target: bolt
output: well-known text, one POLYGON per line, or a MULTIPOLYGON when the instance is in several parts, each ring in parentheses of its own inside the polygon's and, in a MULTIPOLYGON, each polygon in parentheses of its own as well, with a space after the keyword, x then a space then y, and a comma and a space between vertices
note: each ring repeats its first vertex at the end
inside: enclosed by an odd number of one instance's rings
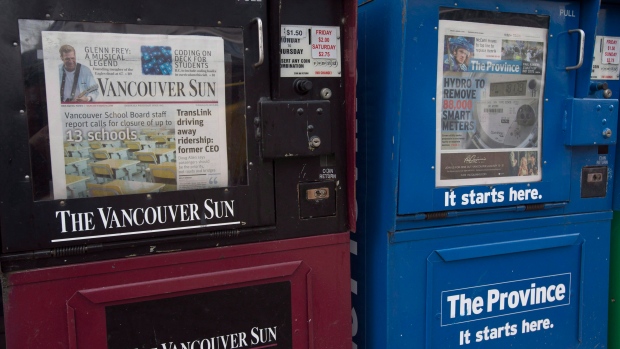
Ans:
POLYGON ((317 113, 318 115, 322 115, 323 113, 323 109, 322 108, 318 108, 317 111, 317 113))
POLYGON ((298 108, 297 110, 297 114, 300 115, 302 115, 304 113, 304 109, 302 108, 298 108))

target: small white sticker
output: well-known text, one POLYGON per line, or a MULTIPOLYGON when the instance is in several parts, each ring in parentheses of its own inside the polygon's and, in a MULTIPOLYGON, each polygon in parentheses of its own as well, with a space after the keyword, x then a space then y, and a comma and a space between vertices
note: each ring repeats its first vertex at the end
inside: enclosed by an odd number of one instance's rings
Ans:
POLYGON ((604 37, 603 46, 603 55, 601 64, 616 64, 614 65, 620 64, 620 61, 618 56, 620 51, 620 47, 618 43, 620 38, 612 37, 604 37))
POLYGON ((620 37, 613 37, 597 36, 596 39, 592 69, 591 80, 620 80, 619 70, 620 64, 620 59, 618 56, 620 53, 620 37))
POLYGON ((282 32, 281 34, 282 38, 306 38, 308 30, 304 27, 294 26, 282 26, 281 28, 282 32))
POLYGON ((313 27, 311 32, 312 34, 311 40, 312 46, 312 58, 325 59, 333 59, 337 57, 339 45, 337 44, 339 41, 339 27, 313 27))
POLYGON ((280 77, 341 77, 340 27, 282 25, 281 30, 280 53, 280 77))

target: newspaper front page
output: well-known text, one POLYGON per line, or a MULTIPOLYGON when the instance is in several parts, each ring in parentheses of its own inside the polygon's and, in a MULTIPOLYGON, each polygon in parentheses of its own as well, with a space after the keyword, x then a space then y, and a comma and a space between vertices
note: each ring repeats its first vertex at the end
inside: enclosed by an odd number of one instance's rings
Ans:
POLYGON ((438 167, 436 174, 436 187, 526 182, 541 180, 540 162, 542 113, 542 94, 544 87, 547 29, 502 25, 496 25, 446 20, 440 20, 438 61, 436 135, 436 160, 438 167))
POLYGON ((147 185, 159 182, 168 183, 175 190, 228 186, 225 89, 224 45, 221 37, 154 35, 47 31, 42 33, 54 195, 55 199, 77 197, 71 188, 76 176, 89 183, 97 183, 102 176, 106 180, 121 180, 125 188, 120 195, 160 190, 162 185, 147 185), (69 174, 70 165, 76 159, 84 159, 89 165, 69 174), (153 174, 160 174, 160 180, 153 174))

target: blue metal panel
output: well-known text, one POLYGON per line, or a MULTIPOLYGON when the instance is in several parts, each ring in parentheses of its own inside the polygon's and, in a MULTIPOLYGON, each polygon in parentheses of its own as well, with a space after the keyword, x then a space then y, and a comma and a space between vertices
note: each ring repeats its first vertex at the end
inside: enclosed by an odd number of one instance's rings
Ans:
POLYGON ((359 74, 358 87, 358 152, 365 155, 357 157, 358 177, 358 224, 364 226, 351 236, 353 249, 352 263, 356 263, 356 268, 352 270, 352 281, 356 286, 352 299, 353 304, 354 326, 353 341, 357 343, 381 343, 376 348, 386 348, 385 338, 387 311, 387 291, 385 287, 368 287, 370 283, 388 284, 386 278, 388 231, 393 230, 396 201, 395 197, 397 162, 393 160, 391 138, 383 138, 385 133, 393 133, 396 128, 398 120, 397 116, 399 102, 398 85, 387 81, 400 81, 400 69, 398 65, 387 64, 374 53, 381 52, 389 56, 399 55, 401 41, 383 39, 389 37, 399 38, 403 2, 374 0, 365 4, 359 8, 358 19, 358 65, 366 74, 359 74), (366 231, 377 232, 371 239, 366 239, 366 231))
MULTIPOLYGON (((427 348, 440 349, 465 347, 484 348, 604 348, 606 343, 606 301, 609 215, 592 214, 588 218, 608 218, 601 221, 583 221, 584 215, 570 223, 558 224, 559 218, 543 218, 535 222, 520 221, 444 228, 437 228, 396 233, 394 237, 398 242, 390 246, 388 276, 388 331, 385 335, 388 342, 387 348, 427 348), (545 300, 528 298, 528 289, 544 287, 556 289, 561 283, 566 291, 555 300, 555 293, 545 300), (465 333, 469 333, 470 345, 465 344, 465 333), (455 306, 455 313, 451 313, 451 306, 455 306)), ((375 343, 368 343, 367 348, 376 348, 375 343)))
POLYGON ((565 126, 566 124, 565 139, 565 144, 571 146, 602 145, 615 145, 617 138, 618 99, 575 99, 571 98, 566 101, 565 126))
MULTIPOLYGON (((435 153, 431 150, 435 142, 436 89, 433 83, 437 79, 436 58, 437 44, 438 6, 455 6, 451 3, 417 4, 409 3, 405 30, 404 57, 399 63, 403 66, 403 77, 401 117, 399 128, 401 135, 396 137, 396 142, 401 144, 394 157, 400 159, 399 196, 398 215, 404 215, 425 212, 545 203, 568 201, 569 192, 566 188, 578 188, 579 182, 571 183, 568 174, 571 160, 571 149, 564 146, 564 134, 561 126, 564 118, 564 100, 568 97, 577 96, 576 73, 563 68, 573 64, 577 53, 577 36, 567 34, 567 29, 579 28, 581 24, 593 27, 597 21, 579 19, 578 15, 580 10, 592 11, 593 1, 582 4, 567 2, 538 2, 534 1, 499 4, 477 2, 458 2, 458 8, 468 8, 548 15, 550 19, 546 81, 544 95, 544 121, 542 143, 542 181, 529 183, 523 190, 536 190, 540 195, 516 197, 512 200, 505 199, 501 202, 490 200, 462 206, 459 199, 454 205, 446 205, 446 197, 449 193, 449 188, 436 188, 435 183, 435 153), (568 17, 558 13, 562 8, 576 17, 568 17)), ((511 184, 493 186, 494 190, 486 186, 472 186, 456 188, 458 198, 472 190, 477 194, 500 192, 509 197, 510 189, 521 190, 511 184)), ((572 211, 590 211, 590 204, 571 200, 570 205, 580 205, 572 211)), ((591 61, 586 58, 584 65, 579 71, 590 72, 591 61)), ((586 34, 586 42, 593 42, 593 30, 586 34)), ((594 146, 589 152, 597 155, 598 149, 594 146)), ((615 152, 606 155, 611 158, 615 152)), ((589 79, 585 85, 589 88, 589 79)))
MULTIPOLYGON (((410 98, 404 99, 403 111, 415 111, 414 115, 404 112, 402 116, 402 130, 419 130, 419 135, 415 137, 403 137, 401 146, 400 193, 398 213, 402 215, 411 213, 449 210, 453 208, 445 205, 446 188, 435 188, 435 151, 429 149, 435 142, 436 105, 433 97, 436 95, 435 84, 428 84, 428 88, 420 90, 418 81, 435 81, 437 76, 435 55, 415 56, 416 49, 413 44, 404 49, 410 53, 405 55, 421 61, 426 57, 425 69, 413 70, 409 69, 405 71, 407 84, 402 90, 410 98), (405 181, 401 178, 415 179, 405 181), (417 200, 422 196, 426 200, 417 200), (419 195, 409 195, 415 192, 419 195)), ((573 64, 576 56, 576 43, 566 32, 567 28, 578 28, 578 17, 558 16, 558 9, 563 7, 575 12, 579 13, 579 3, 534 2, 502 3, 474 1, 466 2, 458 1, 458 7, 493 11, 497 9, 504 12, 530 13, 550 16, 547 65, 552 68, 547 69, 545 92, 544 123, 551 125, 561 125, 562 105, 565 98, 574 94, 574 72, 567 72, 563 68, 573 64)), ((568 192, 561 189, 569 186, 568 178, 562 176, 565 164, 570 162, 570 150, 565 150, 561 137, 561 129, 552 127, 543 127, 543 166, 541 170, 544 181, 537 183, 531 183, 530 189, 536 189, 544 198, 514 201, 508 200, 510 189, 514 185, 494 185, 495 191, 505 193, 506 197, 503 202, 495 202, 491 200, 473 205, 460 205, 461 200, 457 200, 455 209, 465 209, 520 204, 563 201, 567 200, 568 192)), ((423 32, 407 34, 411 37, 426 38, 419 46, 428 47, 428 52, 437 52, 437 34, 434 29, 438 24, 438 5, 426 6, 429 11, 423 12, 417 9, 409 13, 409 23, 417 23, 421 17, 429 21, 428 25, 407 27, 410 31, 423 32)), ((491 192, 488 187, 476 186, 466 188, 456 193, 458 198, 472 190, 477 193, 491 192)), ((455 6, 447 2, 442 6, 455 6)))

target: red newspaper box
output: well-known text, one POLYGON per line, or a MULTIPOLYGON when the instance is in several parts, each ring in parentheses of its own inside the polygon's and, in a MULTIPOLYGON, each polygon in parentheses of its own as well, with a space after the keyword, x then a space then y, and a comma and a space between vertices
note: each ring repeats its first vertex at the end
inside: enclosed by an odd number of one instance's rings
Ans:
POLYGON ((5 63, 0 69, 9 89, 0 96, 0 108, 5 116, 0 121, 0 179, 5 185, 0 194, 0 264, 2 268, 6 339, 10 348, 346 348, 351 347, 349 245, 348 231, 354 226, 355 90, 356 4, 353 0, 207 1, 180 4, 167 0, 89 4, 72 0, 57 6, 37 0, 0 5, 2 33, 10 44, 4 50, 5 63))

